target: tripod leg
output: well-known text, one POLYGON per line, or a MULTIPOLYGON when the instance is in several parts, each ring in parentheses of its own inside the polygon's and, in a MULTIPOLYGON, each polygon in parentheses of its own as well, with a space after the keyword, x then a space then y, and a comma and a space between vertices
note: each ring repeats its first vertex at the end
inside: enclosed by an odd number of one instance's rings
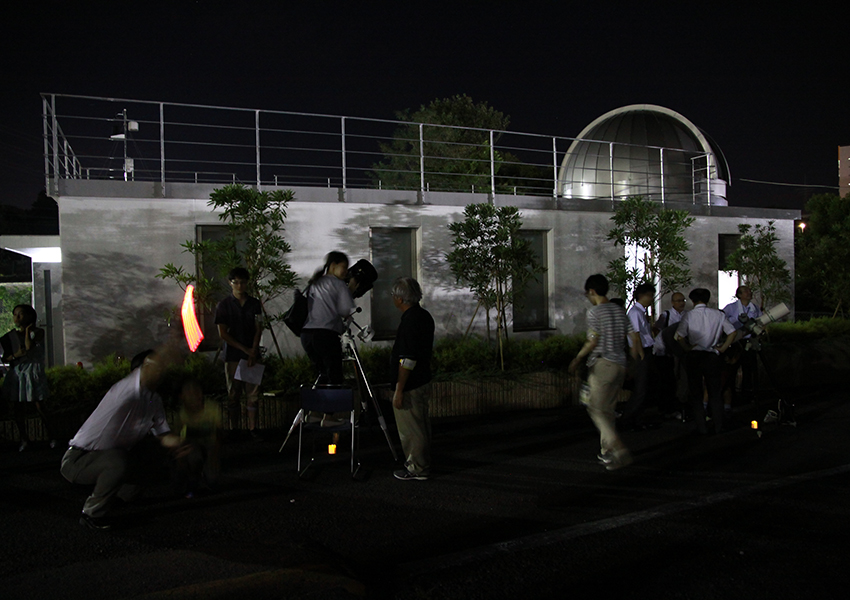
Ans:
POLYGON ((758 358, 764 367, 770 381, 774 383, 774 387, 779 395, 777 404, 778 424, 786 423, 793 426, 796 426, 795 406, 793 402, 787 401, 783 398, 783 394, 775 384, 776 380, 772 366, 765 360, 761 348, 757 354, 758 358))
POLYGON ((297 414, 292 424, 286 437, 279 450, 279 454, 282 451, 285 445, 295 429, 305 417, 303 409, 300 409, 297 414))
POLYGON ((365 387, 368 396, 376 412, 379 424, 382 430, 393 457, 394 461, 398 462, 398 455, 396 450, 389 435, 385 419, 378 402, 374 395, 364 372, 360 358, 353 341, 350 345, 356 366, 356 372, 365 387))

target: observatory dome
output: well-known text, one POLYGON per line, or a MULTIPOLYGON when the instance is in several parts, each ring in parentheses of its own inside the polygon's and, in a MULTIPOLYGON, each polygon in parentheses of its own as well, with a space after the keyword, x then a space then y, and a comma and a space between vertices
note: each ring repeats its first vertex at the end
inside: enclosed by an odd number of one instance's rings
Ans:
POLYGON ((726 183, 729 179, 729 170, 724 155, 707 135, 681 114, 660 106, 643 104, 621 107, 602 115, 587 126, 572 143, 563 160, 559 173, 559 192, 565 198, 607 198, 622 199, 629 196, 641 195, 659 201, 693 202, 726 205, 726 183))

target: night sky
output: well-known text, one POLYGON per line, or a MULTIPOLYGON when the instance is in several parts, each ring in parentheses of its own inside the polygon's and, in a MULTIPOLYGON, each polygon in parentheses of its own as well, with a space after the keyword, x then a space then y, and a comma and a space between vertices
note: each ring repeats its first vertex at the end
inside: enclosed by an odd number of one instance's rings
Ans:
POLYGON ((433 99, 464 93, 511 116, 511 130, 574 137, 594 118, 621 105, 655 103, 680 112, 711 135, 727 156, 733 176, 728 196, 731 205, 801 208, 807 196, 837 189, 837 146, 850 144, 847 23, 836 3, 795 3, 787 8, 723 8, 722 3, 432 2, 173 2, 39 2, 4 8, 2 123, 0 134, 0 203, 29 206, 44 186, 40 92, 100 96, 392 119, 396 110, 419 107, 433 99), (807 188, 748 183, 744 179, 833 188, 807 188))

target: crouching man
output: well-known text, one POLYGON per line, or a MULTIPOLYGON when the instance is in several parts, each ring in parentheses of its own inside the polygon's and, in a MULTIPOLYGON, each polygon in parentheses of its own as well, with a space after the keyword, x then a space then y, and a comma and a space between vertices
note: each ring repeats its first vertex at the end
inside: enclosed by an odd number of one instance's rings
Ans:
POLYGON ((430 363, 434 339, 435 323, 429 312, 420 306, 422 292, 417 280, 406 277, 397 279, 393 284, 392 295, 394 304, 402 313, 392 353, 396 381, 394 386, 393 408, 405 460, 404 468, 393 472, 398 480, 427 480, 430 470, 430 452, 431 430, 428 411, 431 392, 431 376, 430 363))
POLYGON ((71 483, 94 485, 94 490, 84 503, 80 524, 91 529, 111 529, 109 521, 105 518, 116 496, 125 501, 131 501, 142 489, 141 485, 160 464, 163 447, 179 453, 183 451, 180 437, 171 433, 167 423, 162 400, 156 391, 167 366, 177 358, 177 349, 163 347, 156 351, 148 350, 137 355, 131 362, 131 373, 112 387, 70 442, 61 464, 60 473, 71 483))

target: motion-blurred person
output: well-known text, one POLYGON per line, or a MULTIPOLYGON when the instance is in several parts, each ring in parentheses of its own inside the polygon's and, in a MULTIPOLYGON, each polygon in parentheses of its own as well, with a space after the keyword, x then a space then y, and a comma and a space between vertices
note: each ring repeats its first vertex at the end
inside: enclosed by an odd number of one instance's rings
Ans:
MULTIPOLYGON (((343 383, 343 357, 340 336, 347 329, 342 320, 350 316, 355 307, 351 289, 345 282, 348 273, 349 259, 343 252, 333 251, 326 256, 324 266, 314 273, 305 292, 308 302, 308 315, 300 336, 302 346, 319 373, 318 384, 326 384, 339 385, 343 383)), ((351 279, 352 286, 357 284, 351 279)))
POLYGON ((201 383, 195 379, 189 379, 183 383, 180 394, 180 408, 175 424, 175 430, 189 450, 176 461, 176 483, 179 492, 189 498, 193 497, 201 486, 210 487, 216 483, 220 469, 221 412, 217 403, 205 400, 201 383))
MULTIPOLYGON (((746 399, 752 401, 757 390, 758 385, 757 378, 758 373, 757 352, 753 350, 746 350, 746 340, 750 338, 750 333, 739 339, 740 353, 740 358, 737 362, 731 363, 728 375, 730 382, 730 389, 734 389, 739 368, 741 372, 741 396, 746 399)), ((743 327, 743 320, 754 320, 762 315, 762 311, 752 300, 752 291, 748 286, 743 285, 736 288, 736 300, 726 305, 723 309, 724 314, 737 331, 743 327)))
POLYGON ((586 356, 589 370, 588 382, 590 391, 587 408, 590 417, 600 432, 600 452, 597 458, 611 471, 631 464, 632 458, 616 431, 614 410, 617 395, 625 378, 626 370, 626 338, 632 340, 630 353, 635 360, 640 358, 641 347, 639 337, 622 309, 608 300, 607 295, 609 284, 604 275, 597 274, 589 277, 584 284, 585 294, 592 306, 587 312, 587 340, 569 366, 569 372, 575 375, 586 356))
POLYGON ((402 314, 392 351, 395 378, 392 402, 399 435, 405 458, 404 468, 393 472, 398 480, 425 480, 429 477, 431 465, 431 428, 429 416, 429 405, 431 394, 431 376, 430 363, 434 341, 435 323, 429 312, 420 306, 422 295, 421 287, 415 279, 407 277, 395 280, 392 290, 393 303, 402 314))
POLYGON ((2 391, 2 398, 11 405, 15 422, 19 430, 20 440, 19 451, 24 451, 30 443, 26 425, 26 418, 29 407, 34 405, 42 420, 52 448, 57 444, 52 437, 44 404, 49 395, 45 367, 45 330, 36 326, 37 314, 32 305, 20 304, 13 308, 13 321, 16 328, 3 337, 3 359, 11 366, 5 376, 2 391))
POLYGON ((259 385, 239 380, 235 376, 240 360, 245 360, 250 368, 260 361, 260 343, 262 335, 262 318, 263 310, 260 301, 246 293, 251 279, 246 268, 238 267, 231 270, 228 277, 232 292, 216 306, 215 321, 221 338, 225 343, 225 371, 228 394, 228 409, 229 425, 232 430, 239 430, 243 408, 240 400, 244 392, 246 399, 244 408, 247 418, 247 427, 251 436, 256 439, 260 436, 257 430, 257 416, 259 396, 259 385))
POLYGON ((675 340, 675 332, 685 310, 685 296, 679 292, 675 292, 671 297, 671 307, 660 314, 653 328, 654 337, 653 352, 654 369, 657 377, 656 389, 658 390, 659 410, 660 414, 667 418, 682 419, 682 409, 679 392, 679 380, 685 380, 683 397, 687 397, 686 384, 686 376, 683 365, 679 358, 684 356, 682 348, 675 340))
POLYGON ((697 430, 701 434, 708 434, 703 401, 703 379, 708 395, 708 401, 715 433, 722 431, 723 409, 721 394, 721 372, 723 364, 721 356, 735 340, 736 336, 735 330, 722 311, 706 306, 710 299, 710 291, 703 288, 695 288, 688 296, 694 304, 694 308, 684 314, 677 328, 676 338, 688 352, 685 360, 688 379, 688 389, 697 430))
POLYGON ((80 520, 81 525, 94 529, 110 529, 112 524, 105 518, 116 496, 125 501, 133 500, 142 490, 142 485, 154 477, 165 458, 162 448, 170 449, 178 455, 182 452, 180 437, 172 433, 166 421, 162 401, 156 390, 168 365, 177 361, 178 354, 175 346, 164 346, 156 351, 147 350, 134 357, 131 363, 131 373, 112 387, 70 442, 61 464, 61 474, 71 483, 94 485, 94 490, 85 502, 80 520))
MULTIPOLYGON (((652 349, 654 342, 651 325, 647 313, 647 309, 654 301, 656 290, 652 284, 644 283, 635 288, 634 297, 635 302, 629 310, 627 314, 634 331, 638 333, 638 343, 641 349, 638 353, 640 358, 636 359, 631 396, 624 408, 621 422, 624 429, 629 430, 641 430, 647 428, 641 422, 641 417, 645 408, 650 389, 650 376, 652 365, 652 349)), ((629 337, 629 343, 632 347, 635 342, 629 337)))

